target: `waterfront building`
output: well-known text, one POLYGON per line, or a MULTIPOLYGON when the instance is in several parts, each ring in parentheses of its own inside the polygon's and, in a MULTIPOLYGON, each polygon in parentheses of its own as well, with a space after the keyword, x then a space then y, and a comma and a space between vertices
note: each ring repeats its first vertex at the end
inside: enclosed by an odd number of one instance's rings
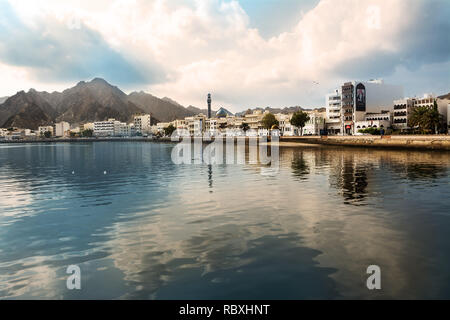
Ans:
POLYGON ((38 135, 40 136, 44 136, 45 134, 45 132, 50 132, 52 137, 54 133, 54 129, 53 126, 41 126, 39 127, 38 128, 38 135))
POLYGON ((279 113, 274 115, 279 122, 279 126, 280 134, 284 136, 293 136, 298 134, 298 129, 292 125, 291 125, 290 121, 291 117, 292 119, 293 113, 285 114, 279 113))
POLYGON ((81 132, 86 130, 90 130, 94 131, 94 123, 87 123, 80 125, 80 130, 81 132))
POLYGON ((425 106, 431 108, 435 107, 434 106, 434 102, 436 101, 438 111, 442 116, 445 124, 447 121, 448 117, 447 112, 448 104, 450 101, 449 99, 443 99, 437 98, 434 94, 430 93, 427 94, 424 94, 422 98, 418 99, 416 98, 414 102, 414 107, 418 107, 425 106))
POLYGON ((164 129, 168 128, 169 127, 171 123, 169 122, 159 122, 156 126, 155 130, 154 128, 155 133, 165 134, 164 133, 164 129))
POLYGON ((447 106, 447 122, 448 134, 450 134, 450 103, 448 103, 447 106))
POLYGON ((320 112, 316 110, 312 110, 314 111, 307 111, 305 112, 309 115, 309 119, 306 123, 303 129, 303 135, 320 135, 321 133, 325 128, 326 116, 326 112, 320 112))
POLYGON ((9 132, 8 129, 4 128, 0 128, 0 137, 4 137, 8 135, 9 132))
POLYGON ((442 116, 445 123, 447 123, 449 114, 448 109, 448 104, 450 100, 437 98, 434 94, 424 94, 422 98, 407 98, 394 101, 393 128, 404 131, 411 129, 409 126, 409 121, 415 107, 421 107, 434 108, 434 103, 436 100, 438 111, 442 116))
POLYGON ((394 108, 392 126, 395 129, 403 131, 410 129, 408 124, 415 102, 415 98, 404 98, 406 99, 393 100, 394 108))
POLYGON ((389 110, 382 110, 381 112, 375 113, 366 113, 364 120, 355 122, 355 128, 356 130, 355 134, 358 134, 360 130, 368 128, 376 128, 385 130, 392 127, 393 113, 389 110))
POLYGON ((326 94, 326 126, 327 130, 330 135, 337 135, 342 134, 343 130, 343 126, 341 116, 341 94, 339 89, 336 89, 334 93, 326 94))
POLYGON ((130 137, 134 135, 134 124, 129 124, 117 121, 115 121, 114 124, 114 136, 119 137, 130 137))
POLYGON ((188 117, 185 118, 186 128, 191 136, 200 134, 204 132, 206 127, 206 116, 201 113, 199 114, 194 116, 188 117))
POLYGON ((368 113, 378 113, 391 107, 394 100, 403 99, 403 86, 385 84, 383 80, 371 80, 362 82, 354 81, 345 83, 341 88, 342 92, 341 113, 341 121, 343 125, 343 130, 344 134, 354 134, 357 132, 355 122, 361 121, 365 121, 365 115, 368 113))
POLYGON ((61 121, 63 122, 56 123, 55 126, 54 132, 56 137, 66 137, 70 135, 70 124, 67 122, 61 121))
POLYGON ((393 118, 392 113, 390 110, 382 110, 381 112, 375 113, 366 113, 364 120, 368 121, 383 120, 388 122, 391 123, 393 118))
POLYGON ((144 115, 136 115, 134 118, 134 128, 137 134, 138 133, 143 134, 147 134, 151 132, 151 116, 150 114, 146 114, 144 115))
POLYGON ((182 120, 174 120, 172 123, 173 126, 178 130, 180 130, 187 129, 186 122, 183 118, 182 120))
POLYGON ((115 124, 116 120, 112 118, 105 121, 100 121, 94 122, 94 135, 103 137, 114 136, 114 132, 115 124))
POLYGON ((219 131, 219 120, 215 118, 209 118, 211 119, 206 119, 205 124, 205 132, 209 133, 212 136, 216 135, 219 131))
POLYGON ((263 111, 259 109, 255 109, 252 113, 244 115, 245 119, 245 121, 249 126, 250 130, 255 130, 257 133, 261 128, 262 130, 262 120, 264 116, 268 111, 263 112, 263 111))

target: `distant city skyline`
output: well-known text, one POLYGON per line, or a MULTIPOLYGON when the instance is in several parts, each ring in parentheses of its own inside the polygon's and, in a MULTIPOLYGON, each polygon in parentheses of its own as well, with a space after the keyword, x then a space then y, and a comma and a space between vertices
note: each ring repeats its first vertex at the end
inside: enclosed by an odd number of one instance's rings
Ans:
POLYGON ((450 20, 450 2, 445 0, 383 0, 379 1, 344 0, 337 6, 335 1, 326 0, 284 1, 265 0, 233 1, 212 0, 98 1, 42 1, 0 0, 0 97, 13 95, 18 91, 33 88, 40 91, 62 90, 84 80, 100 77, 128 92, 143 90, 159 97, 167 96, 185 106, 192 105, 203 109, 207 108, 205 96, 210 91, 213 95, 213 110, 223 106, 234 113, 256 107, 286 107, 298 105, 307 108, 325 106, 325 96, 346 81, 382 78, 386 83, 403 85, 407 97, 431 92, 438 95, 450 92, 450 20))

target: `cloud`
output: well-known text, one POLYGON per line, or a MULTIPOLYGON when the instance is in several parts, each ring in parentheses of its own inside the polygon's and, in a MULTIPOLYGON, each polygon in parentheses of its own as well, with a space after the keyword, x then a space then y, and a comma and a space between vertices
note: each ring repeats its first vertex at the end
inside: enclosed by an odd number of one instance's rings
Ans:
POLYGON ((141 64, 126 57, 113 49, 109 45, 98 32, 89 28, 80 21, 60 21, 53 16, 39 17, 33 21, 33 25, 25 24, 9 5, 2 2, 2 9, 0 15, 0 23, 3 31, 0 32, 0 58, 2 62, 14 66, 24 67, 30 70, 33 77, 42 81, 75 81, 100 76, 107 78, 118 84, 135 84, 144 83, 148 84, 164 78, 160 68, 149 64, 141 64))
MULTIPOLYGON (((215 107, 224 106, 236 111, 251 106, 321 105, 325 94, 345 81, 383 77, 389 82, 398 81, 405 69, 419 78, 425 75, 430 78, 431 69, 442 82, 442 72, 426 66, 432 64, 444 64, 450 60, 450 24, 448 20, 450 4, 447 0, 341 0, 337 6, 334 0, 322 0, 308 11, 298 15, 298 22, 288 29, 269 38, 262 36, 251 20, 253 13, 244 10, 238 1, 212 0, 181 1, 177 0, 131 1, 115 0, 95 5, 90 1, 40 1, 36 7, 26 5, 20 0, 10 1, 18 15, 7 12, 3 14, 10 28, 0 32, 0 37, 8 43, 0 47, 0 61, 5 64, 25 67, 35 79, 64 79, 68 76, 84 78, 103 76, 108 80, 131 89, 143 89, 160 96, 169 96, 186 105, 204 106, 206 92, 212 92, 215 107), (74 21, 81 26, 73 31, 66 27, 74 21), (13 25, 18 21, 27 21, 25 28, 13 25)), ((419 82, 408 82, 414 84, 413 90, 421 90, 419 82)), ((450 87, 450 79, 444 77, 445 86, 450 87)))

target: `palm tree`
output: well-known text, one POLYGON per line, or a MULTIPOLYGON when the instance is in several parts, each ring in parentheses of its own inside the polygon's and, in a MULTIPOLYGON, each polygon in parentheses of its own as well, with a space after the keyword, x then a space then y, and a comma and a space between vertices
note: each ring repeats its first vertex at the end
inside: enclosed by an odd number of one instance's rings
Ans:
POLYGON ((413 108, 409 121, 409 126, 412 127, 418 127, 422 133, 425 133, 426 129, 429 128, 428 115, 429 111, 428 107, 424 106, 420 106, 413 108))
POLYGON ((435 134, 439 133, 438 132, 438 128, 440 125, 442 121, 442 115, 440 115, 438 108, 436 98, 434 101, 433 107, 430 111, 430 112, 429 116, 431 125, 435 128, 434 129, 435 134))
POLYGON ((409 122, 409 127, 418 127, 422 133, 425 133, 431 131, 438 133, 438 128, 442 121, 443 116, 439 113, 436 100, 435 99, 433 107, 427 106, 423 106, 415 107, 412 112, 409 122))

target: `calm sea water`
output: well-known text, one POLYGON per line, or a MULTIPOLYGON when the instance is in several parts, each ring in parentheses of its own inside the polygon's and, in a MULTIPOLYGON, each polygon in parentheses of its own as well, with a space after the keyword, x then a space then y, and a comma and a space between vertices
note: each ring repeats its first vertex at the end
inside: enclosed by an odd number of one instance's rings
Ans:
POLYGON ((170 157, 173 144, 99 142, 95 143, 57 144, 0 145, 0 299, 245 299, 450 298, 450 153, 402 151, 307 146, 280 149, 281 167, 277 176, 261 175, 261 165, 174 165, 170 157), (366 287, 366 268, 373 264, 381 266, 382 290, 369 291, 366 287), (70 291, 66 287, 68 265, 77 265, 81 268, 82 289, 70 291))

